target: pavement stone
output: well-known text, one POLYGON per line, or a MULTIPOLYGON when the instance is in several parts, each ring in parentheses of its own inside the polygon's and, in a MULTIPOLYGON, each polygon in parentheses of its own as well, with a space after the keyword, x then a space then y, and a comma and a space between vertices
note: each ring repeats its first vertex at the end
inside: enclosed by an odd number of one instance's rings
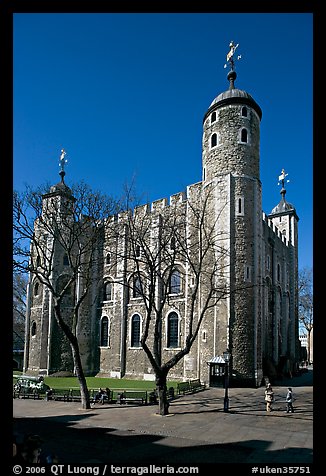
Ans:
POLYGON ((81 409, 80 403, 13 399, 13 432, 39 434, 44 441, 43 452, 56 454, 60 464, 75 463, 108 463, 120 465, 143 464, 184 465, 232 463, 305 465, 313 463, 313 372, 311 368, 307 373, 274 383, 275 402, 271 413, 266 413, 264 399, 264 388, 229 388, 230 403, 229 412, 223 412, 224 388, 210 388, 196 393, 175 398, 170 405, 170 414, 163 417, 157 414, 157 405, 142 406, 111 404, 97 405, 88 410, 81 409), (285 398, 287 386, 292 386, 296 398, 294 414, 285 413, 285 398))

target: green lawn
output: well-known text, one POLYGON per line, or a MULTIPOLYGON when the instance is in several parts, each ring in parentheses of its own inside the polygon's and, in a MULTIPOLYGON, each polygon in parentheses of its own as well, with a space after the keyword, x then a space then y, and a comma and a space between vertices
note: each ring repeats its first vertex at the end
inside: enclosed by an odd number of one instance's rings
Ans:
MULTIPOLYGON (((121 378, 123 379, 113 378, 86 377, 87 385, 89 389, 105 388, 107 387, 113 390, 116 389, 135 389, 152 391, 155 387, 155 382, 151 381, 129 379, 121 378)), ((79 388, 78 378, 74 377, 57 377, 45 376, 43 381, 53 389, 79 388)), ((177 385, 177 381, 168 381, 167 387, 173 387, 176 389, 177 385)), ((14 375, 22 374, 19 372, 14 372, 14 375)))

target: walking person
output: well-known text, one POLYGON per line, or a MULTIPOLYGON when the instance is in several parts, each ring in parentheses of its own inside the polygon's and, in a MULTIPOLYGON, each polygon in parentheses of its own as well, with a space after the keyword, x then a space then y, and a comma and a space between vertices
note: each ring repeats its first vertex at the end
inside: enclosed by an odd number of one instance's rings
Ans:
POLYGON ((289 387, 288 390, 286 397, 286 412, 288 413, 290 412, 294 413, 293 402, 294 398, 293 397, 293 392, 291 387, 289 387))
POLYGON ((268 383, 265 391, 265 395, 266 409, 267 412, 271 412, 272 410, 272 404, 274 400, 274 393, 272 387, 270 383, 268 383))

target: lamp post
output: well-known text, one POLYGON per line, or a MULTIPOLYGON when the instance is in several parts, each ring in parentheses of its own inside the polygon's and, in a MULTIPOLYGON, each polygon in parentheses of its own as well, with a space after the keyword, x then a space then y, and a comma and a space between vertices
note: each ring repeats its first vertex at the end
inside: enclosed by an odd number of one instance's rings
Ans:
POLYGON ((230 353, 228 349, 224 352, 223 351, 223 356, 225 363, 225 387, 224 406, 224 412, 228 412, 229 410, 229 399, 228 395, 229 381, 229 363, 231 354, 230 353))

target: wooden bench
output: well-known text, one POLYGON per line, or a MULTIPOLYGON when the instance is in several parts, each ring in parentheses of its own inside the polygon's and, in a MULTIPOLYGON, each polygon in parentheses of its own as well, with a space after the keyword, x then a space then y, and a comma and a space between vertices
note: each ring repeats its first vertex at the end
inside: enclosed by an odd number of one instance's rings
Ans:
POLYGON ((68 401, 77 402, 81 402, 81 393, 80 389, 71 389, 69 390, 68 401))
POLYGON ((14 390, 13 397, 14 398, 18 398, 27 399, 31 398, 35 400, 37 400, 41 399, 41 397, 40 392, 31 389, 21 388, 19 389, 14 390))
POLYGON ((200 379, 196 379, 194 380, 190 380, 189 384, 190 384, 191 391, 194 392, 198 391, 203 390, 206 388, 206 385, 202 383, 201 383, 200 379))
POLYGON ((104 404, 105 402, 109 403, 113 401, 113 391, 109 389, 103 394, 102 394, 100 399, 96 399, 96 395, 98 394, 98 389, 93 389, 89 391, 90 399, 90 400, 93 404, 97 403, 104 404))
POLYGON ((191 392, 191 389, 189 381, 185 381, 187 382, 181 382, 177 384, 177 391, 178 395, 182 395, 181 394, 185 395, 187 393, 191 392))
POLYGON ((129 403, 147 404, 148 400, 147 391, 140 391, 134 390, 136 391, 129 390, 125 390, 119 394, 119 402, 120 404, 129 403))
POLYGON ((51 394, 51 399, 55 400, 56 401, 65 401, 65 402, 69 401, 70 394, 70 390, 68 389, 53 389, 52 396, 51 394))

